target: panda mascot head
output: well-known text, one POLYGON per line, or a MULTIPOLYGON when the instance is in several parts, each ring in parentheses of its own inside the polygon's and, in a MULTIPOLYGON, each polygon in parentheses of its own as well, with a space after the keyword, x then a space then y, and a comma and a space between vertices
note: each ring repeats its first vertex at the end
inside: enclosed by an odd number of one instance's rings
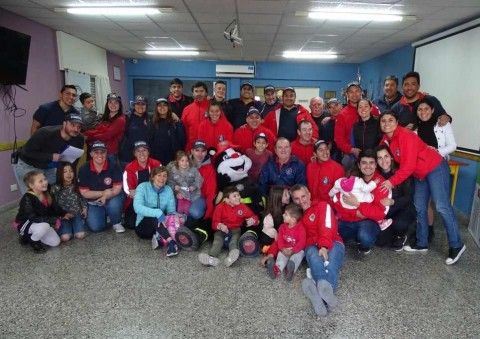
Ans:
POLYGON ((223 190, 226 187, 232 185, 248 177, 248 172, 252 165, 252 160, 236 149, 238 147, 228 142, 222 142, 218 144, 218 149, 212 157, 213 163, 217 171, 217 183, 219 190, 223 190))

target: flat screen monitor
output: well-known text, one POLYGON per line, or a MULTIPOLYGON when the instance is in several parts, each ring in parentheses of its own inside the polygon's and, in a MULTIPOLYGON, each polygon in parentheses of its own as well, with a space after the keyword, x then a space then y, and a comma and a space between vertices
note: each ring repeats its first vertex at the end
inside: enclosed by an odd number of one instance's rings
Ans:
POLYGON ((0 40, 1 44, 0 49, 0 84, 11 85, 25 85, 26 81, 31 37, 29 35, 22 33, 0 26, 0 40))

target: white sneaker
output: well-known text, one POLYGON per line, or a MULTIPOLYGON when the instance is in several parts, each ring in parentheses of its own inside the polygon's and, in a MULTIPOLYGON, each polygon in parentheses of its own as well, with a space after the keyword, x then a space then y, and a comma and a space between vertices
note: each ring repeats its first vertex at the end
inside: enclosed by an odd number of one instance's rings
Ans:
POLYGON ((152 249, 155 250, 158 248, 159 248, 160 245, 156 235, 155 233, 152 237, 151 243, 152 245, 152 249))
POLYGON ((307 268, 306 271, 306 276, 308 279, 312 279, 311 269, 309 268, 307 268))
POLYGON ((198 259, 199 257, 199 261, 204 265, 209 266, 214 266, 214 267, 218 266, 218 265, 220 261, 218 258, 211 256, 206 253, 200 253, 198 259))
POLYGON ((225 262, 224 260, 226 266, 229 267, 235 262, 237 261, 239 257, 239 253, 240 253, 238 249, 234 249, 230 251, 229 254, 225 260, 225 262))
POLYGON ((127 230, 121 225, 123 224, 119 223, 113 225, 113 229, 114 229, 116 233, 123 233, 127 230))

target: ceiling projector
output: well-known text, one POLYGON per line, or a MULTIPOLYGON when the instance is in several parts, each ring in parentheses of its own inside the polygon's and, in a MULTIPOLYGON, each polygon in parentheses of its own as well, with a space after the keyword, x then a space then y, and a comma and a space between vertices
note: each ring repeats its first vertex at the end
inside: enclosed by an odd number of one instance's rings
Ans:
POLYGON ((225 39, 230 40, 230 41, 233 45, 234 48, 235 46, 236 45, 242 45, 242 40, 238 35, 238 28, 236 23, 236 19, 226 27, 226 28, 223 34, 225 38, 225 39))

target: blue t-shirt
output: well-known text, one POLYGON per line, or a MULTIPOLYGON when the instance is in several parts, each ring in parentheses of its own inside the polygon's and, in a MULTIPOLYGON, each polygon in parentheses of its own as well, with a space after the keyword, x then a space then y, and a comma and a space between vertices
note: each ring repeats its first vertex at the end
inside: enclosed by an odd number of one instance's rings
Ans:
POLYGON ((62 125, 65 119, 66 115, 73 113, 80 114, 73 106, 66 112, 62 109, 60 105, 58 100, 56 101, 50 102, 39 106, 39 107, 33 116, 33 119, 40 123, 41 127, 50 126, 62 125))
POLYGON ((297 137, 297 120, 298 108, 295 104, 295 106, 289 110, 282 106, 280 113, 279 123, 277 137, 283 137, 287 138, 290 142, 294 141, 297 137))
POLYGON ((111 188, 115 186, 122 186, 122 182, 123 178, 121 169, 117 164, 106 160, 101 172, 97 173, 93 164, 93 160, 91 160, 82 165, 79 171, 78 178, 78 185, 80 189, 88 189, 94 191, 103 191, 111 188))

